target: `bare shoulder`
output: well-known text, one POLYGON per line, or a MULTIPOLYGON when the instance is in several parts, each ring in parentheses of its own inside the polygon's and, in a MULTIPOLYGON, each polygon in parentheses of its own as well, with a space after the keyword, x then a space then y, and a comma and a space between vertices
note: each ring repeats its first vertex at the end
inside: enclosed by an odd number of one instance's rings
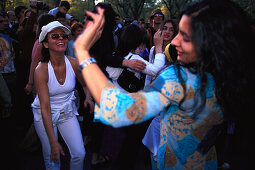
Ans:
POLYGON ((76 72, 78 68, 79 64, 77 59, 75 58, 74 58, 67 56, 67 57, 69 60, 72 66, 74 71, 76 72))
POLYGON ((36 67, 34 75, 35 77, 35 79, 40 80, 48 81, 48 63, 46 62, 39 62, 38 66, 36 67))

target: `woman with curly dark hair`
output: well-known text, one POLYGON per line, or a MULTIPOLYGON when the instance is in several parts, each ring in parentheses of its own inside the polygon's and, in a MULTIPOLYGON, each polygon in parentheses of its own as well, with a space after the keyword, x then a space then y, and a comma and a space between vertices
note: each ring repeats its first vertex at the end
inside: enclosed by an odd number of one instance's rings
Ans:
MULTIPOLYGON (((123 93, 110 82, 100 71, 95 63, 87 62, 92 60, 88 52, 93 41, 99 36, 104 22, 103 15, 103 11, 99 8, 99 15, 90 14, 96 22, 83 32, 77 41, 75 47, 80 64, 83 68, 82 73, 85 80, 95 100, 100 107, 96 107, 95 112, 95 120, 117 127, 126 126, 143 122, 160 113, 161 118, 160 137, 160 145, 158 151, 158 161, 160 169, 217 169, 217 158, 215 148, 213 145, 206 149, 203 142, 214 128, 219 125, 228 117, 236 118, 237 121, 241 122, 245 119, 246 125, 251 123, 247 119, 251 114, 253 92, 254 72, 253 63, 251 63, 253 40, 253 35, 247 17, 242 9, 232 1, 228 0, 203 0, 189 4, 182 9, 179 25, 179 31, 176 37, 170 43, 176 46, 177 54, 177 63, 171 65, 163 70, 157 78, 152 83, 150 87, 142 91, 127 94, 123 93)), ((162 49, 156 49, 156 53, 162 53, 162 49)))

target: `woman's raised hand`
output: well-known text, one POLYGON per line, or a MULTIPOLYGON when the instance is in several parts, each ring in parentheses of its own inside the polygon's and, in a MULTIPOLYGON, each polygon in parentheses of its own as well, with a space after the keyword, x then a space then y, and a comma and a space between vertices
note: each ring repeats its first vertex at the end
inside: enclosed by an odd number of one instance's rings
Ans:
POLYGON ((93 13, 89 11, 86 11, 86 14, 92 18, 94 20, 89 24, 87 25, 82 33, 76 40, 74 46, 77 59, 78 57, 79 62, 83 61, 88 58, 89 58, 89 55, 84 55, 87 54, 88 54, 89 50, 93 45, 100 37, 103 30, 104 22, 105 22, 104 15, 104 10, 98 7, 97 8, 97 13, 93 13))
POLYGON ((154 42, 156 53, 162 53, 163 52, 162 48, 163 44, 163 38, 162 31, 159 29, 154 35, 154 42))

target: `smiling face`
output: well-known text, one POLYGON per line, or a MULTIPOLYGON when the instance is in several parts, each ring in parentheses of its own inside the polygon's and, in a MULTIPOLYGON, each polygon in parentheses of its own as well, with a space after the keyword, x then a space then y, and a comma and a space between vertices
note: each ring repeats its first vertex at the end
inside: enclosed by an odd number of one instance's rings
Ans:
POLYGON ((183 15, 180 21, 179 26, 179 31, 175 38, 172 40, 171 45, 172 43, 175 47, 176 46, 177 53, 178 55, 177 60, 186 63, 195 62, 197 59, 197 55, 196 53, 194 44, 191 38, 191 34, 190 23, 191 20, 189 16, 185 15, 183 15))
POLYGON ((48 33, 47 37, 48 41, 43 43, 43 46, 44 44, 45 48, 49 48, 49 51, 52 52, 58 53, 62 53, 64 54, 66 50, 67 47, 68 37, 65 36, 65 33, 62 28, 57 28, 48 33), (58 36, 59 35, 61 36, 58 36))
POLYGON ((164 40, 165 41, 171 41, 173 37, 174 31, 174 30, 173 26, 171 22, 167 22, 163 27, 162 32, 164 40))

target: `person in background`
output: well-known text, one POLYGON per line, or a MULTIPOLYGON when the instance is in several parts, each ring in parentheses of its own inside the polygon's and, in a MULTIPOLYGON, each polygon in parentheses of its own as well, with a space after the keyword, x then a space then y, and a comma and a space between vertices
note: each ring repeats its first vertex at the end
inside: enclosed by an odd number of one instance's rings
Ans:
POLYGON ((3 11, 0 11, 0 82, 1 92, 0 90, 1 95, 0 100, 0 126, 1 142, 0 147, 1 153, 5 155, 1 161, 1 166, 10 169, 17 169, 16 165, 13 164, 13 159, 18 159, 15 154, 16 152, 16 144, 17 140, 15 131, 15 127, 16 123, 13 118, 16 116, 15 111, 14 103, 15 105, 16 83, 16 71, 14 66, 15 52, 14 54, 13 44, 11 39, 6 33, 6 31, 9 27, 9 23, 7 13, 3 11))
POLYGON ((81 34, 84 28, 83 29, 83 24, 82 24, 79 22, 75 23, 71 26, 71 30, 72 40, 71 38, 68 42, 67 53, 67 55, 71 57, 76 58, 75 56, 74 49, 73 45, 78 36, 81 34))
POLYGON ((132 18, 129 17, 131 16, 125 16, 123 19, 123 26, 124 26, 128 25, 132 23, 132 18))
MULTIPOLYGON (((144 60, 149 61, 149 48, 148 50, 149 44, 149 37, 147 33, 147 30, 144 28, 139 26, 140 30, 141 29, 143 36, 142 41, 141 43, 135 51, 135 55, 136 54, 143 58, 144 60)), ((145 83, 146 74, 145 74, 141 72, 140 75, 140 81, 141 79, 144 85, 145 83)))
MULTIPOLYGON (((150 126, 149 126, 145 135, 142 141, 145 146, 149 149, 151 153, 151 157, 152 169, 157 169, 157 155, 158 149, 160 142, 160 115, 159 115, 152 119, 150 126)), ((172 63, 176 62, 177 57, 175 47, 170 53, 170 43, 177 33, 177 29, 174 21, 172 20, 165 20, 162 25, 161 27, 162 33, 163 38, 162 49, 165 53, 165 59, 166 63, 172 63)), ((151 77, 153 76, 146 75, 145 89, 146 88, 147 88, 156 77, 157 76, 151 77)), ((155 58, 155 46, 153 46, 150 51, 149 60, 149 62, 153 63, 155 58)), ((158 71, 162 70, 163 66, 162 67, 158 67, 158 71)))
POLYGON ((64 22, 68 23, 67 20, 71 20, 72 16, 66 12, 70 11, 69 10, 70 8, 70 3, 67 1, 60 1, 59 6, 50 10, 48 13, 56 17, 57 13, 59 12, 63 14, 65 14, 65 17, 66 21, 64 22))
MULTIPOLYGON (((173 38, 176 36, 177 32, 177 28, 173 20, 165 20, 162 25, 160 29, 162 30, 163 38, 162 51, 165 52, 165 49, 167 45, 169 45, 173 38)), ((155 58, 155 46, 154 46, 150 49, 149 58, 149 62, 153 63, 155 58)), ((149 75, 147 75, 145 79, 145 87, 149 86, 154 79, 156 78, 155 76, 153 77, 149 75)), ((166 62, 172 62, 176 60, 177 59, 172 57, 169 59, 167 59, 168 55, 166 55, 166 59, 165 57, 166 62)), ((159 66, 158 71, 162 69, 162 67, 160 67, 159 66)), ((176 51, 175 49, 172 50, 176 51)))
POLYGON ((73 24, 80 22, 79 20, 75 18, 71 18, 70 22, 70 26, 71 28, 73 24))
POLYGON ((14 63, 15 55, 15 53, 13 47, 11 38, 6 34, 6 29, 10 28, 9 27, 9 23, 7 13, 3 11, 0 11, 0 72, 2 75, 9 89, 11 96, 10 95, 12 104, 13 107, 15 102, 16 86, 16 71, 14 63))
POLYGON ((17 114, 17 125, 20 137, 20 139, 24 137, 33 121, 33 117, 32 110, 30 106, 33 100, 33 98, 32 94, 26 94, 24 90, 26 86, 29 77, 29 71, 31 63, 31 57, 33 46, 35 42, 36 38, 37 22, 37 9, 35 8, 29 8, 25 10, 24 14, 25 18, 22 23, 21 26, 17 32, 20 49, 20 52, 18 56, 17 56, 15 60, 16 74, 17 75, 16 100, 18 101, 16 107, 17 111, 24 113, 22 114, 17 114))
MULTIPOLYGON (((83 77, 97 104, 95 111, 95 121, 100 121, 106 124, 115 127, 127 126, 143 122, 160 113, 160 145, 158 151, 158 161, 160 169, 217 169, 217 159, 214 144, 210 145, 207 140, 211 131, 223 122, 225 116, 231 116, 241 123, 244 129, 248 131, 249 145, 247 147, 249 153, 253 152, 254 135, 251 130, 252 122, 249 118, 253 115, 254 79, 254 70, 251 61, 253 57, 253 49, 254 35, 251 30, 250 24, 246 14, 237 4, 230 0, 204 0, 186 4, 182 9, 180 13, 179 31, 175 38, 170 43, 175 46, 177 51, 177 63, 172 64, 163 70, 156 79, 152 82, 150 87, 142 91, 135 93, 123 93, 107 79, 90 56, 89 51, 90 48, 100 35, 104 23, 103 10, 98 8, 98 14, 86 12, 94 19, 94 23, 87 28, 76 41, 75 45, 76 55, 79 61, 83 77)), ((156 48, 156 53, 163 53, 162 48, 156 48)), ((212 138, 217 136, 215 133, 212 138)))
MULTIPOLYGON (((155 58, 155 63, 150 63, 134 52, 142 43, 146 34, 140 29, 138 25, 134 24, 129 24, 123 28, 120 38, 119 44, 114 55, 123 57, 123 58, 131 60, 136 59, 140 60, 146 64, 146 66, 144 70, 140 72, 130 69, 128 70, 135 74, 135 76, 141 80, 141 73, 150 75, 155 76, 157 73, 157 67, 163 67, 165 63, 165 58, 164 54, 157 54, 155 58)), ((118 158, 116 162, 116 169, 123 169, 130 170, 134 169, 137 161, 137 156, 142 145, 142 139, 148 127, 150 122, 148 121, 140 124, 122 128, 122 132, 125 136, 119 155, 118 153, 118 158)), ((114 68, 108 66, 106 69, 109 75, 109 77, 112 81, 114 85, 120 89, 120 92, 129 93, 118 83, 118 79, 122 72, 124 68, 114 68)), ((162 46, 163 38, 159 30, 155 35, 155 46, 162 46)))
MULTIPOLYGON (((157 170, 158 169, 157 165, 157 156, 158 148, 160 144, 160 115, 158 115, 152 120, 150 125, 147 130, 146 134, 142 140, 143 144, 149 149, 150 153, 152 168, 153 170, 157 170)), ((161 31, 162 29, 163 40, 162 49, 165 53, 165 60, 167 64, 176 62, 177 56, 177 52, 175 48, 174 47, 172 48, 170 47, 170 43, 177 33, 177 29, 175 24, 174 21, 170 20, 165 20, 162 26, 161 31)), ((149 61, 154 63, 155 53, 155 47, 154 45, 151 49, 149 57, 149 61)), ((145 88, 149 86, 150 86, 151 82, 156 78, 156 76, 152 77, 147 75, 146 77, 145 88)), ((163 67, 159 67, 158 70, 159 71, 163 69, 163 67)))
POLYGON ((64 18, 66 18, 66 14, 62 13, 59 11, 55 16, 55 20, 58 21, 62 24, 66 26, 68 26, 69 29, 70 27, 67 23, 66 19, 64 18))
POLYGON ((150 48, 154 45, 153 39, 155 32, 156 32, 160 29, 161 25, 164 20, 164 15, 161 10, 157 8, 158 9, 154 9, 151 14, 150 18, 151 22, 151 26, 149 28, 148 26, 147 32, 150 38, 150 45, 149 49, 150 48))
POLYGON ((9 21, 7 13, 4 11, 0 11, 1 12, 1 16, 0 14, 1 18, 0 22, 1 20, 0 25, 1 23, 0 27, 1 25, 0 29, 1 33, 8 34, 9 26, 9 21))
POLYGON ((75 103, 75 96, 74 92, 75 84, 76 75, 82 85, 87 98, 84 104, 91 104, 88 92, 80 73, 78 71, 78 64, 77 60, 64 55, 67 47, 68 37, 70 30, 66 27, 57 21, 53 21, 43 27, 39 37, 39 42, 42 43, 42 53, 43 59, 36 68, 34 76, 37 95, 31 106, 32 106, 34 117, 34 125, 41 142, 45 165, 46 169, 60 169, 60 154, 64 155, 63 149, 58 141, 58 129, 68 148, 70 153, 70 170, 83 170, 85 151, 80 127, 76 115, 78 115, 77 111, 77 107, 75 103))
POLYGON ((145 28, 145 23, 144 18, 141 18, 139 22, 139 27, 141 28, 145 28))
MULTIPOLYGON (((18 30, 20 25, 23 21, 25 17, 24 18, 24 13, 27 8, 28 7, 22 6, 16 6, 14 10, 16 18, 17 18, 17 23, 12 26, 12 28, 11 28, 14 33, 17 34, 17 30, 18 30)), ((16 37, 16 38, 14 37, 15 39, 19 39, 16 37)))
POLYGON ((16 20, 15 12, 12 10, 11 10, 7 11, 7 12, 9 20, 9 24, 10 23, 9 25, 10 29, 13 25, 17 23, 17 18, 16 20))

